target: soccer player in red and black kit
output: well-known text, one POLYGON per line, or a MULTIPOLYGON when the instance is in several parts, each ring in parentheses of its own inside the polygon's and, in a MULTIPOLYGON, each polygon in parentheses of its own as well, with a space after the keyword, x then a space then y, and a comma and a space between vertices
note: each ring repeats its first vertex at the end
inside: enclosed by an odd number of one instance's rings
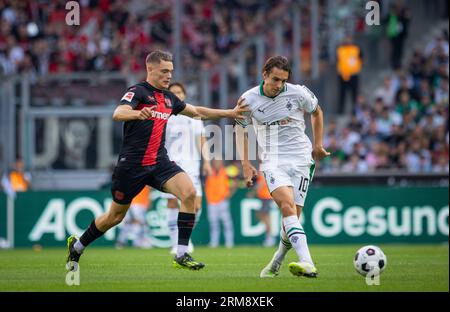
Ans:
POLYGON ((169 52, 155 51, 147 55, 146 62, 147 76, 146 81, 141 82, 129 88, 121 100, 113 115, 114 121, 124 121, 123 141, 117 165, 113 173, 111 190, 113 199, 109 211, 93 220, 89 227, 78 240, 73 234, 67 241, 68 249, 68 270, 77 270, 79 259, 85 248, 108 230, 122 221, 129 207, 132 200, 142 189, 146 185, 174 195, 182 202, 177 223, 179 231, 178 238, 178 249, 173 263, 174 267, 198 270, 204 267, 203 263, 195 261, 187 252, 188 244, 195 221, 195 208, 196 190, 188 175, 177 165, 168 158, 164 143, 166 126, 169 117, 180 113, 189 117, 205 119, 232 118, 242 119, 249 108, 240 101, 234 109, 224 110, 207 108, 188 104, 177 98, 174 94, 167 90, 172 76, 173 68, 172 56, 169 52))

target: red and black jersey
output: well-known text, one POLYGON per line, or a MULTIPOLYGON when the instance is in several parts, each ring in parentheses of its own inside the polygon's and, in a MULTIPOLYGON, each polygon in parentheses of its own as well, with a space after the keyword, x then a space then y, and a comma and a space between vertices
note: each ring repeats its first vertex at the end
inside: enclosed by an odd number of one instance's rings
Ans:
POLYGON ((129 88, 120 101, 120 105, 129 105, 135 110, 140 110, 145 107, 151 107, 156 106, 152 113, 151 117, 146 120, 139 120, 125 121, 123 129, 123 140, 119 157, 118 165, 145 166, 154 165, 169 159, 165 147, 165 132, 168 119, 172 114, 176 115, 185 109, 186 104, 168 90, 160 90, 152 86, 148 82, 144 81, 129 88))

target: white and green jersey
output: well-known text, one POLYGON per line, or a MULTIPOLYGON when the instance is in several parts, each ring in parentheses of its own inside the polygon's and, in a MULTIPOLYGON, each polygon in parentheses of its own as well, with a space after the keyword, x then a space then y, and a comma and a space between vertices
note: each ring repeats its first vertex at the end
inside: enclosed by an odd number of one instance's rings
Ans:
POLYGON ((248 118, 244 120, 237 120, 235 121, 244 127, 253 124, 257 139, 262 164, 261 169, 275 168, 282 164, 293 163, 300 165, 309 166, 312 161, 312 144, 305 132, 305 127, 304 112, 313 113, 317 109, 318 101, 315 95, 305 86, 286 83, 281 93, 273 98, 265 96, 263 92, 263 82, 261 85, 253 88, 245 92, 242 96, 249 106, 250 110, 248 118))

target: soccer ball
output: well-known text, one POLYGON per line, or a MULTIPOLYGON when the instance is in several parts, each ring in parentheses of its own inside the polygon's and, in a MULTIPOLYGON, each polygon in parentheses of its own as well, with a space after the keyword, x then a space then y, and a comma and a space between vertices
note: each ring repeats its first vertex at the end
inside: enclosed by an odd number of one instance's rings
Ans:
POLYGON ((385 269, 387 264, 387 259, 384 253, 378 246, 369 245, 361 248, 356 252, 353 263, 355 268, 357 272, 364 276, 370 273, 372 275, 378 275, 382 273, 385 269))

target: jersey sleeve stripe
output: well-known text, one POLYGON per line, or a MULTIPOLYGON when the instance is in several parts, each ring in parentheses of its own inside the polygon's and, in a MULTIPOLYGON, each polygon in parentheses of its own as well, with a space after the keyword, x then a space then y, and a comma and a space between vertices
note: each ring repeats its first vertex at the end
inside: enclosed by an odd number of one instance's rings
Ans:
POLYGON ((235 122, 240 125, 244 128, 245 128, 249 125, 244 121, 246 120, 243 120, 235 119, 235 122))

